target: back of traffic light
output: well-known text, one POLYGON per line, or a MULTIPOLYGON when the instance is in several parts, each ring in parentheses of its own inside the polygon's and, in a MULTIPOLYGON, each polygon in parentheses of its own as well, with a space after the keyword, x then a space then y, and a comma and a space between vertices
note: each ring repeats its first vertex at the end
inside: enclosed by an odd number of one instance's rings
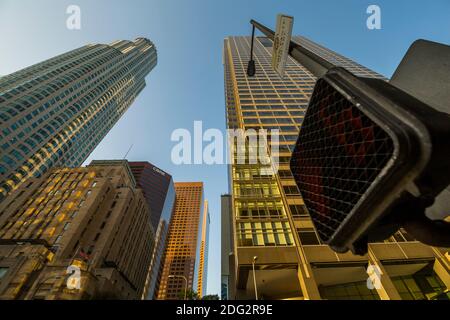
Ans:
MULTIPOLYGON (((419 99, 411 94, 416 88, 410 84, 405 84, 406 90, 401 89, 404 82, 400 81, 394 85, 383 80, 358 77, 339 67, 335 67, 319 78, 314 89, 291 160, 291 170, 316 228, 323 242, 339 252, 350 250, 357 254, 366 254, 368 242, 384 240, 402 227, 419 241, 436 246, 450 246, 450 227, 448 223, 427 219, 424 211, 433 204, 434 200, 450 183, 450 116, 423 102, 428 100, 423 93, 419 99)), ((423 55, 423 49, 436 48, 436 44, 425 41, 418 41, 411 48, 422 47, 403 65, 411 65, 419 70, 425 63, 410 63, 423 55)), ((445 53, 437 58, 446 59, 450 53, 450 47, 444 46, 437 51, 445 53)), ((436 79, 424 79, 428 87, 436 79)), ((449 69, 448 61, 440 64, 449 69)), ((396 73, 397 78, 410 79, 396 73)), ((432 90, 434 95, 440 90, 432 90)))
MULTIPOLYGON (((424 213, 450 202, 445 196, 450 194, 450 46, 423 40, 418 40, 412 45, 390 81, 358 77, 332 63, 299 43, 290 40, 288 54, 318 78, 291 160, 291 170, 316 228, 323 242, 330 245, 335 251, 344 252, 350 249, 357 254, 366 254, 368 243, 386 239, 402 227, 418 240, 429 245, 450 247, 450 223, 429 219, 424 213), (438 206, 432 206, 438 194, 438 206)), ((252 48, 255 27, 273 41, 275 33, 263 25, 251 19, 252 28, 252 48)), ((256 72, 253 59, 250 59, 248 76, 254 76, 256 72)))

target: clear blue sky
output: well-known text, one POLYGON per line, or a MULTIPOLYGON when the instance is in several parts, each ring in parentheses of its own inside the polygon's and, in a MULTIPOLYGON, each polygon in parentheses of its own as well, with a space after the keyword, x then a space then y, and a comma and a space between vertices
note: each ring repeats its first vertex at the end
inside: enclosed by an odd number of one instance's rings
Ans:
POLYGON ((226 166, 177 166, 171 163, 170 153, 174 144, 170 140, 171 132, 178 127, 192 130, 194 120, 202 120, 204 128, 225 129, 222 54, 223 38, 228 35, 250 35, 249 19, 253 18, 274 28, 276 13, 285 13, 295 17, 294 34, 302 34, 388 77, 392 74, 410 44, 419 37, 450 44, 450 0, 413 1, 409 0, 328 0, 137 0, 118 1, 108 0, 0 0, 0 75, 4 75, 88 43, 108 43, 118 39, 132 39, 143 36, 152 40, 158 48, 158 65, 147 78, 147 86, 132 106, 88 159, 109 159, 122 158, 131 144, 135 144, 128 156, 128 160, 147 160, 171 173, 176 181, 204 181, 205 194, 210 203, 211 229, 208 286, 208 293, 220 293, 220 195, 228 191, 226 166), (80 5, 82 12, 82 30, 70 32, 66 27, 66 7, 71 4, 80 5), (382 12, 382 30, 369 31, 366 27, 366 8, 371 4, 380 5, 382 12))

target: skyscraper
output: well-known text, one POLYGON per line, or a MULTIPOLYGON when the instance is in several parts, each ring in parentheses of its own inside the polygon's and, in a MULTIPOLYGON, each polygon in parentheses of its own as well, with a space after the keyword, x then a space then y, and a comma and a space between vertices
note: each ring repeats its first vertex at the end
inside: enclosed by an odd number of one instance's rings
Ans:
POLYGON ((166 249, 160 284, 158 290, 157 299, 162 300, 182 298, 183 292, 191 290, 196 291, 199 287, 199 278, 203 282, 200 286, 202 288, 206 287, 206 277, 199 275, 201 263, 199 259, 201 254, 203 221, 209 222, 209 217, 205 220, 205 206, 203 196, 203 182, 178 182, 174 184, 176 196, 175 207, 170 224, 169 229, 168 241, 166 249))
POLYGON ((39 178, 30 178, 0 204, 0 299, 66 299, 70 300, 87 299, 141 299, 149 269, 154 242, 154 233, 150 221, 150 212, 141 189, 136 188, 136 183, 126 160, 117 161, 93 161, 88 167, 74 168, 56 168, 52 169, 39 178), (74 287, 68 287, 71 279, 75 281, 74 287))
POLYGON ((174 207, 175 201, 175 194, 174 183, 171 175, 148 162, 129 162, 130 167, 137 183, 137 186, 142 189, 143 193, 151 212, 151 222, 156 233, 155 240, 155 245, 153 250, 149 273, 146 283, 146 287, 143 294, 143 299, 153 299, 160 280, 162 263, 164 258, 164 254, 167 243, 167 237, 169 229, 169 225, 174 207))
POLYGON ((199 271, 194 275, 197 277, 193 283, 197 283, 197 288, 196 290, 200 297, 206 296, 207 282, 208 267, 209 239, 209 234, 210 218, 209 211, 208 202, 206 199, 204 202, 204 208, 201 219, 201 232, 198 239, 200 250, 197 252, 196 263, 197 264, 196 269, 199 271))
POLYGON ((0 142, 0 201, 10 192, 19 186, 30 176, 38 177, 54 166, 75 167, 80 166, 127 109, 145 86, 145 76, 155 67, 157 60, 156 49, 152 42, 144 38, 139 38, 133 41, 117 41, 109 45, 99 44, 90 44, 0 78, 0 123, 1 127, 0 142))
MULTIPOLYGON (((284 78, 280 78, 271 67, 272 41, 264 37, 255 38, 254 57, 257 71, 255 77, 248 77, 246 71, 250 50, 250 37, 227 37, 224 42, 223 56, 225 77, 227 128, 280 130, 278 154, 279 168, 277 174, 266 174, 271 170, 261 170, 270 165, 233 163, 229 169, 231 205, 223 204, 223 215, 231 215, 230 232, 231 240, 225 242, 232 246, 230 252, 222 252, 222 261, 229 261, 229 269, 223 263, 223 273, 228 279, 228 287, 224 295, 230 298, 253 299, 257 290, 260 298, 271 299, 414 299, 435 297, 450 286, 449 272, 450 266, 442 251, 416 242, 401 230, 385 243, 371 244, 366 257, 355 256, 350 253, 338 254, 320 242, 289 169, 289 161, 316 79, 305 67, 289 57, 284 78), (379 270, 381 286, 371 289, 367 282, 371 270, 379 270)), ((350 60, 303 37, 294 37, 294 41, 300 42, 320 56, 336 65, 342 66, 360 76, 378 78, 382 76, 350 60)))
POLYGON ((232 260, 229 259, 233 257, 232 253, 234 247, 233 243, 234 237, 232 233, 232 216, 231 218, 232 211, 231 207, 232 203, 232 198, 230 194, 225 194, 221 196, 221 265, 221 300, 228 300, 234 296, 234 281, 231 277, 233 273, 232 270, 234 268, 234 264, 232 260))

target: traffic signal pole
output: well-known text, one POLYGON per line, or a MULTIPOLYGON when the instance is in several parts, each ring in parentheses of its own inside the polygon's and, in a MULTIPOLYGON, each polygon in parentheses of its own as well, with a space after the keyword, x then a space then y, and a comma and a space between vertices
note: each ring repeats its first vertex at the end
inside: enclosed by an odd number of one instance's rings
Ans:
MULTIPOLYGON (((315 76, 319 78, 326 74, 328 71, 336 66, 300 44, 290 41, 289 51, 289 55, 305 67, 315 76)), ((264 34, 265 36, 273 41, 275 36, 275 32, 267 27, 252 19, 250 23, 264 34)))
MULTIPOLYGON (((379 93, 379 98, 382 98, 390 92, 396 92, 397 96, 392 99, 404 98, 409 102, 413 101, 405 96, 405 93, 425 104, 417 110, 412 104, 405 103, 404 109, 412 113, 419 112, 415 115, 423 121, 436 117, 437 113, 441 113, 439 130, 435 130, 434 126, 428 127, 430 134, 434 134, 432 148, 433 162, 428 163, 427 171, 420 176, 423 181, 412 181, 416 187, 425 185, 428 189, 420 190, 423 194, 412 191, 413 199, 395 205, 391 211, 393 221, 380 221, 391 229, 385 232, 391 232, 394 225, 402 227, 415 238, 424 243, 433 246, 450 246, 450 223, 425 215, 426 210, 433 209, 434 201, 446 203, 448 199, 440 199, 436 191, 449 190, 450 174, 450 168, 448 164, 450 157, 450 152, 448 148, 448 139, 450 128, 444 123, 446 118, 450 120, 450 59, 450 47, 445 45, 423 40, 418 40, 413 44, 402 62, 397 69, 391 81, 379 83, 379 87, 386 87, 385 91, 379 93)), ((319 79, 325 76, 333 69, 344 78, 364 79, 354 75, 346 69, 333 64, 301 44, 290 41, 288 54, 319 79)), ((253 32, 256 27, 268 38, 274 41, 276 32, 252 19, 253 32)), ((361 243, 357 246, 363 248, 361 252, 366 251, 367 239, 361 238, 361 243)))

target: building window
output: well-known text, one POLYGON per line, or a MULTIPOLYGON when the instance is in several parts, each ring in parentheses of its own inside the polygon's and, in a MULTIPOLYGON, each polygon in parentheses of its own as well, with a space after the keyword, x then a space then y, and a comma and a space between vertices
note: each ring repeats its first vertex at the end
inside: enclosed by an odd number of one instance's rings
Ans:
POLYGON ((321 244, 320 240, 315 231, 313 228, 306 228, 304 229, 298 229, 298 234, 302 245, 319 245, 321 244))
POLYGON ((381 300, 376 290, 372 290, 368 289, 366 281, 362 282, 358 282, 342 284, 330 286, 320 286, 319 289, 322 299, 337 300, 381 300))
POLYGON ((273 42, 269 39, 266 37, 258 37, 258 39, 263 46, 266 47, 271 47, 273 46, 273 42))
POLYGON ((61 240, 62 239, 62 235, 59 235, 56 239, 54 243, 54 244, 58 244, 61 240))
POLYGON ((308 213, 306 209, 307 208, 302 205, 289 205, 290 210, 293 217, 308 217, 308 213))
POLYGON ((294 244, 293 239, 288 222, 243 222, 237 224, 238 240, 238 246, 244 247, 247 246, 290 246, 294 244))
POLYGON ((7 273, 9 268, 5 267, 0 267, 0 281, 7 273))
POLYGON ((279 170, 278 173, 281 178, 292 178, 292 175, 290 170, 279 170))
POLYGON ((283 189, 286 195, 299 195, 299 192, 296 186, 283 186, 283 189))
POLYGON ((393 283, 403 300, 448 300, 449 298, 447 289, 445 285, 442 281, 436 274, 433 269, 433 263, 431 263, 413 274, 394 277, 392 279, 393 283))

